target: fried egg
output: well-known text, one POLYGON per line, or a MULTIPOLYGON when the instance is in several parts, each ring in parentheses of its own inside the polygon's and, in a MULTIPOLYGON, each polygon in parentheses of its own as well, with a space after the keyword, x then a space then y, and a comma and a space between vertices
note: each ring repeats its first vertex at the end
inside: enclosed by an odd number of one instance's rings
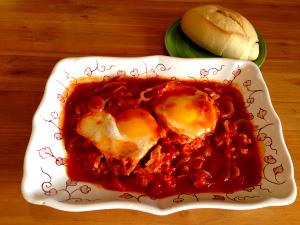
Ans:
POLYGON ((184 88, 179 89, 177 92, 173 91, 170 93, 166 92, 160 99, 158 99, 154 105, 154 110, 157 115, 164 123, 169 129, 178 134, 182 134, 194 139, 198 137, 202 137, 208 133, 212 132, 215 128, 217 123, 219 112, 213 100, 206 93, 199 90, 193 87, 183 86, 184 88))
POLYGON ((142 109, 130 109, 123 112, 118 115, 114 116, 108 112, 100 111, 86 115, 78 122, 76 130, 79 134, 92 142, 106 158, 113 158, 123 160, 131 160, 132 165, 136 165, 145 155, 148 151, 151 148, 156 144, 159 138, 158 126, 156 121, 150 113, 142 109))

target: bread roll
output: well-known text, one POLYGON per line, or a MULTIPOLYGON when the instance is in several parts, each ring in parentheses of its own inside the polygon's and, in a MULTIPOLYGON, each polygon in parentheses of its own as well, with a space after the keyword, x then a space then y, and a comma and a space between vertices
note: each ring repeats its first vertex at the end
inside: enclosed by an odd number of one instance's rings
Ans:
POLYGON ((216 5, 203 5, 205 6, 196 7, 189 10, 185 13, 181 21, 181 27, 184 33, 194 42, 203 48, 217 55, 224 57, 251 60, 255 60, 259 54, 259 49, 257 33, 254 28, 248 20, 240 14, 232 10, 216 5))

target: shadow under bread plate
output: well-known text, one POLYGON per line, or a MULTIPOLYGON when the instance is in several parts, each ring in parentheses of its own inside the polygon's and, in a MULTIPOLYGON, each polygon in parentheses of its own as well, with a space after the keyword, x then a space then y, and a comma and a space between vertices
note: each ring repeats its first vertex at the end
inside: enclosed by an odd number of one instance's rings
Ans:
MULTIPOLYGON (((164 41, 165 47, 170 56, 185 58, 215 58, 220 56, 215 55, 204 49, 200 47, 188 38, 181 29, 180 24, 181 19, 177 19, 175 22, 170 25, 165 34, 164 41)), ((265 41, 262 35, 256 30, 258 36, 259 42, 259 55, 257 59, 253 61, 256 65, 260 67, 264 62, 267 54, 267 50, 265 41)))

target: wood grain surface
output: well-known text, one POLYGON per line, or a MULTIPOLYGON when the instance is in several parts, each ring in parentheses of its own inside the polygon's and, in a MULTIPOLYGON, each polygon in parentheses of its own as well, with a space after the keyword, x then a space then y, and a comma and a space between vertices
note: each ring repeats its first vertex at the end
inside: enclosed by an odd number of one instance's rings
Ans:
MULTIPOLYGON (((47 0, 43 1, 33 0, 0 0, 0 170, 0 224, 57 224, 177 224, 264 224, 300 224, 300 202, 298 197, 294 204, 287 206, 266 208, 254 210, 239 211, 208 209, 189 210, 162 217, 129 210, 110 210, 76 213, 63 212, 46 207, 29 204, 23 199, 20 190, 24 154, 30 137, 32 117, 42 97, 46 81, 55 63, 62 58, 72 56, 100 55, 107 56, 130 56, 165 55, 163 40, 164 32, 170 24, 190 7, 209 2, 193 0, 164 0, 140 1, 136 0, 112 1, 47 0)), ((251 1, 244 0, 228 1, 216 0, 209 3, 218 3, 238 11, 247 17, 263 35, 267 41, 268 53, 266 61, 261 69, 270 92, 273 104, 281 120, 285 139, 294 163, 296 182, 300 182, 300 17, 300 1, 257 0, 251 1)))

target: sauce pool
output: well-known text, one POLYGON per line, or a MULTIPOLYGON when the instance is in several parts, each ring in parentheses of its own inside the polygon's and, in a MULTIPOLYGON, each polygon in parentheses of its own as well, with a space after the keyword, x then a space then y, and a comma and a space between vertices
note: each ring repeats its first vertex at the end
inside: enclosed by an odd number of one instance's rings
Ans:
POLYGON ((169 81, 168 79, 156 78, 143 79, 139 78, 129 78, 119 77, 111 80, 98 82, 98 81, 79 84, 75 85, 71 94, 68 98, 62 113, 63 139, 67 155, 67 173, 70 179, 98 184, 107 189, 145 194, 153 198, 161 198, 179 194, 185 194, 216 192, 228 193, 248 188, 256 185, 261 181, 262 165, 262 160, 260 156, 260 150, 254 132, 254 127, 250 120, 242 95, 234 86, 212 81, 193 81, 179 80, 180 83, 194 87, 212 96, 220 112, 215 130, 204 138, 186 143, 186 137, 174 133, 159 123, 165 130, 166 135, 160 138, 157 143, 162 147, 159 160, 159 170, 150 168, 147 163, 151 158, 152 148, 129 175, 125 175, 120 172, 127 164, 121 160, 106 159, 96 147, 88 140, 77 133, 76 128, 78 122, 82 117, 103 104, 94 97, 99 96, 105 100, 105 110, 113 115, 117 115, 121 111, 132 108, 137 106, 150 112, 156 118, 153 108, 149 102, 139 101, 141 92, 147 89, 161 85, 169 81))

